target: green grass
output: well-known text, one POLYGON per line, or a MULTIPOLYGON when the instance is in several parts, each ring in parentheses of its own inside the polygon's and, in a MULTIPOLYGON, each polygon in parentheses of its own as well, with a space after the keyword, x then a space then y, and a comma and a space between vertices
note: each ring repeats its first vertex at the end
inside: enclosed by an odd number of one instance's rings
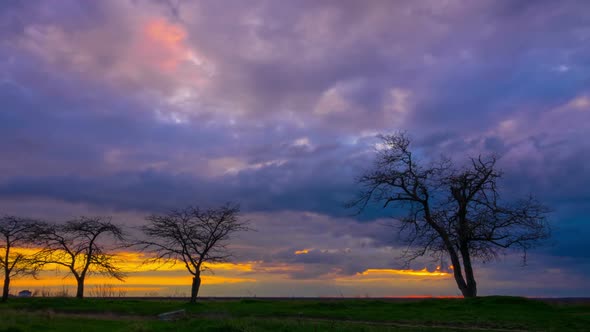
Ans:
POLYGON ((145 300, 117 299, 119 298, 107 299, 91 299, 89 298, 81 300, 73 298, 48 298, 15 298, 11 299, 6 303, 0 305, 0 311, 3 307, 18 310, 25 310, 30 311, 50 309, 57 312, 68 313, 115 313, 129 315, 156 315, 163 312, 177 310, 189 305, 179 301, 145 300))
POLYGON ((497 329, 545 331, 590 331, 590 305, 555 305, 528 299, 512 297, 484 297, 473 299, 427 299, 419 301, 396 302, 366 299, 318 300, 259 300, 253 299, 222 301, 202 301, 193 305, 177 301, 116 299, 97 299, 45 298, 11 299, 8 303, 0 304, 0 332, 17 331, 70 331, 84 327, 84 332, 101 331, 331 331, 452 331, 458 328, 473 329, 497 329), (157 314, 185 308, 188 317, 174 322, 163 322, 155 319, 157 314))
MULTIPOLYGON (((146 332, 201 331, 216 332, 261 331, 275 332, 284 331, 302 332, 315 331, 346 331, 355 332, 364 331, 368 332, 379 331, 404 331, 408 332, 423 331, 429 331, 429 329, 405 327, 375 326, 362 323, 340 322, 317 322, 294 319, 263 319, 249 318, 215 319, 192 318, 171 322, 167 322, 148 320, 104 320, 73 317, 53 316, 49 317, 39 313, 12 313, 8 315, 0 312, 0 319, 1 323, 0 332, 51 331, 75 331, 83 328, 84 332, 107 331, 120 332, 146 332)), ((454 331, 451 329, 436 329, 436 331, 454 331)))

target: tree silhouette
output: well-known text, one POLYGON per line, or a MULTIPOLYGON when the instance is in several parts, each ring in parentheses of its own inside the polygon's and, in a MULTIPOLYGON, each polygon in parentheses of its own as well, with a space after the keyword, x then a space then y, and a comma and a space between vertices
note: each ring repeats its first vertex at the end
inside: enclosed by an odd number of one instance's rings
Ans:
POLYGON ((120 226, 113 224, 110 217, 81 217, 77 219, 68 221, 62 224, 45 224, 40 227, 37 233, 37 242, 42 246, 42 250, 37 254, 37 260, 45 264, 55 264, 66 268, 75 277, 77 284, 76 298, 84 298, 84 283, 87 276, 93 273, 103 274, 121 280, 126 276, 116 264, 114 255, 108 252, 115 242, 124 242, 124 234, 120 226), (110 246, 102 242, 106 236, 113 240, 110 246))
POLYGON ((247 230, 247 222, 238 219, 239 209, 237 205, 228 204, 222 207, 204 210, 197 207, 188 207, 184 209, 171 211, 163 215, 154 214, 145 218, 149 223, 141 228, 146 238, 136 244, 151 257, 146 262, 163 264, 181 262, 185 265, 187 270, 193 277, 190 302, 195 304, 201 283, 201 273, 205 267, 204 263, 226 262, 231 256, 227 249, 227 241, 233 233, 247 230))
POLYGON ((0 218, 0 267, 4 275, 4 280, 2 298, 2 302, 6 302, 9 294, 10 284, 11 278, 23 275, 35 275, 38 270, 39 266, 35 260, 29 255, 22 252, 22 249, 30 246, 39 223, 35 220, 12 216, 4 216, 0 218))
POLYGON ((539 244, 550 235, 546 220, 547 208, 532 197, 508 202, 502 200, 497 185, 502 173, 496 169, 496 158, 471 158, 466 166, 458 167, 445 158, 433 163, 420 163, 410 149, 410 140, 404 133, 382 136, 382 148, 378 151, 376 160, 371 170, 365 172, 357 181, 363 187, 357 199, 349 204, 363 210, 371 200, 379 202, 383 208, 392 207, 407 211, 406 215, 399 219, 401 223, 399 234, 409 245, 404 257, 408 262, 427 253, 439 258, 447 254, 451 261, 455 280, 464 297, 477 297, 477 286, 473 270, 473 260, 490 261, 509 248, 522 250, 525 260, 527 249, 539 244))

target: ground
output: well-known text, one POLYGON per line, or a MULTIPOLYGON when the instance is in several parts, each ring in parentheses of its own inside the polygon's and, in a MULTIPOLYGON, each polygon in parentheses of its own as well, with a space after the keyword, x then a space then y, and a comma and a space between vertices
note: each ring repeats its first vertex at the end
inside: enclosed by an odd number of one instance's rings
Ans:
POLYGON ((0 305, 0 332, 35 331, 75 331, 83 327, 84 332, 101 331, 281 331, 512 331, 590 331, 590 306, 589 302, 555 301, 545 301, 511 297, 483 297, 469 300, 457 299, 391 300, 359 299, 237 299, 221 300, 207 299, 191 305, 180 300, 120 299, 27 298, 14 298, 0 305), (187 315, 175 321, 160 321, 157 314, 184 309, 187 315))

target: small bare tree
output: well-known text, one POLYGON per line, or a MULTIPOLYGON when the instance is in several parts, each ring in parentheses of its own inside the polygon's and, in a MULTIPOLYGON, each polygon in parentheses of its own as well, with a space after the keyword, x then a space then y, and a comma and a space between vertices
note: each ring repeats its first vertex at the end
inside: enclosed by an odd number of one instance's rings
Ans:
POLYGON ((401 224, 399 235, 409 244, 405 257, 407 262, 429 253, 438 259, 447 254, 451 261, 455 280, 464 297, 477 297, 477 287, 473 269, 473 260, 490 261, 509 248, 522 250, 525 260, 527 249, 539 244, 549 236, 549 227, 546 220, 548 209, 532 197, 508 202, 502 200, 497 185, 502 173, 496 169, 496 158, 472 158, 465 167, 457 167, 449 160, 444 158, 431 164, 419 163, 410 149, 410 139, 404 134, 382 136, 382 147, 379 151, 373 168, 362 175, 357 181, 363 186, 358 198, 350 204, 363 210, 372 199, 386 208, 391 206, 408 213, 400 218, 401 224))
POLYGON ((195 304, 201 282, 201 273, 205 267, 204 263, 226 262, 231 256, 227 249, 227 241, 232 234, 239 231, 244 231, 248 229, 247 222, 239 220, 239 206, 228 204, 218 208, 202 210, 197 207, 188 207, 184 209, 171 211, 163 215, 154 214, 146 217, 148 224, 141 228, 147 240, 138 241, 137 245, 152 257, 146 262, 164 264, 174 264, 181 261, 193 278, 190 302, 195 304))
POLYGON ((0 267, 4 275, 4 281, 2 297, 2 302, 6 302, 8 298, 11 278, 24 275, 35 275, 38 270, 39 266, 31 256, 22 252, 22 249, 31 245, 35 231, 39 223, 35 220, 12 216, 2 216, 0 220, 0 267))
POLYGON ((40 227, 37 236, 37 243, 42 246, 42 250, 37 254, 37 260, 45 264, 53 264, 67 268, 77 281, 76 298, 84 298, 84 285, 85 279, 89 274, 96 273, 103 274, 121 280, 126 276, 116 264, 114 254, 108 253, 116 243, 125 241, 124 234, 120 226, 112 223, 110 217, 80 217, 79 219, 71 220, 61 224, 45 224, 40 227), (110 237, 111 246, 103 242, 103 237, 110 237))

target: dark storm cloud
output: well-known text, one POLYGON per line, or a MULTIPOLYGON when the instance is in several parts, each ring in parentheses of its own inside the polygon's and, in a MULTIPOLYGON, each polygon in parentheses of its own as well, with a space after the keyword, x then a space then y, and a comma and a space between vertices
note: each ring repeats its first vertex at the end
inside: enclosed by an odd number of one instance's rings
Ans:
POLYGON ((0 195, 4 197, 39 198, 53 198, 75 203, 88 203, 121 210, 134 209, 153 211, 163 211, 183 204, 199 204, 212 205, 230 201, 238 201, 246 211, 270 211, 291 210, 316 211, 338 216, 352 215, 353 211, 345 209, 344 205, 350 199, 355 188, 346 181, 339 178, 329 181, 321 178, 331 176, 328 169, 320 168, 312 175, 302 172, 300 163, 292 163, 279 166, 270 166, 261 171, 243 172, 236 176, 228 175, 211 179, 193 176, 189 174, 173 174, 151 170, 140 172, 126 172, 92 177, 72 176, 15 177, 0 184, 0 195))

